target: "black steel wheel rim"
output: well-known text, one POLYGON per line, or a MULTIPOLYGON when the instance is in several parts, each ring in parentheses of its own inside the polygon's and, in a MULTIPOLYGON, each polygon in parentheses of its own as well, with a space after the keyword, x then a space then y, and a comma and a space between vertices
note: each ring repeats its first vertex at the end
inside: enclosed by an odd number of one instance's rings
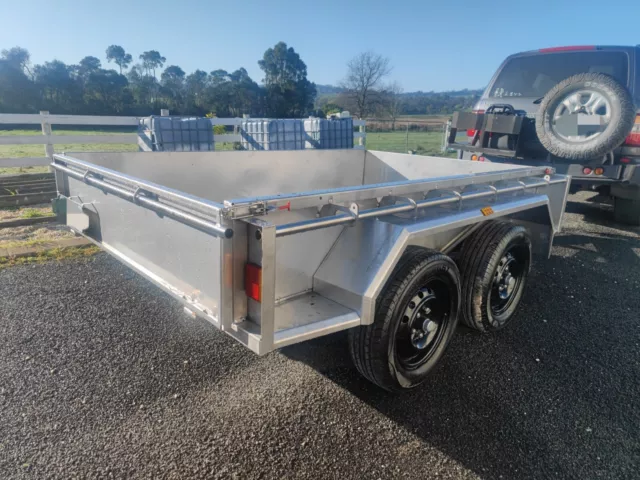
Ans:
POLYGON ((493 278, 489 301, 491 311, 494 316, 499 316, 508 311, 519 298, 518 294, 522 287, 527 268, 526 257, 527 253, 524 247, 520 245, 515 245, 506 250, 501 258, 493 278))
POLYGON ((407 371, 418 369, 432 358, 445 336, 452 312, 451 299, 448 285, 443 280, 432 280, 418 290, 405 305, 401 313, 401 318, 395 335, 395 353, 400 366, 407 371))

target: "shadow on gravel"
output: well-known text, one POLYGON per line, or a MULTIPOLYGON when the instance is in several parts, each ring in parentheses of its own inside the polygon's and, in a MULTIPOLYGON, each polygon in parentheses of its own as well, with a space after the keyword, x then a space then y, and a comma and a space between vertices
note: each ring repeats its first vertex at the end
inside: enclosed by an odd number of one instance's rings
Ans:
POLYGON ((566 235, 556 240, 566 254, 555 254, 548 262, 538 262, 516 321, 505 330, 486 336, 460 329, 442 362, 423 386, 402 394, 387 394, 360 377, 349 359, 347 334, 343 333, 283 349, 285 355, 309 365, 375 409, 484 478, 632 478, 640 459, 638 434, 640 405, 638 353, 638 314, 640 307, 638 257, 631 248, 640 248, 640 240, 627 237, 610 236, 603 238, 580 235, 566 235), (617 272, 622 268, 627 271, 625 282, 617 272), (601 269, 596 258, 603 262, 611 267, 601 269))
POLYGON ((600 224, 614 224, 613 219, 613 206, 609 198, 598 195, 586 199, 585 201, 567 201, 565 211, 568 213, 579 214, 583 215, 586 221, 594 222, 600 224))

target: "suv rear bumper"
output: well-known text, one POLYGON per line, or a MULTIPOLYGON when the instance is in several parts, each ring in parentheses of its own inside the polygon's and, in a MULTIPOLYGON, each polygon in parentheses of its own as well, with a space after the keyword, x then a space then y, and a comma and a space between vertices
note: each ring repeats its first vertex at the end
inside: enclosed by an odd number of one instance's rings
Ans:
MULTIPOLYGON (((624 165, 598 165, 605 170, 602 175, 596 175, 592 172, 591 174, 585 175, 583 171, 586 165, 578 164, 572 164, 560 162, 549 162, 545 160, 535 159, 520 159, 484 154, 483 157, 488 161, 495 163, 521 164, 529 166, 548 166, 555 169, 556 173, 571 176, 573 186, 578 185, 587 188, 593 186, 607 185, 621 182, 624 165)), ((463 150, 457 157, 466 160, 471 160, 471 153, 463 150)), ((597 167, 589 165, 592 169, 597 167)))

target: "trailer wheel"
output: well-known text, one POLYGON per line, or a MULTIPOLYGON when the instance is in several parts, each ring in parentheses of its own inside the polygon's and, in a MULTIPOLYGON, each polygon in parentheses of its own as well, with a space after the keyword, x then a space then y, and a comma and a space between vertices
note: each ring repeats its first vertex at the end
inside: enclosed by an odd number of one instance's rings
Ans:
POLYGON ((531 242, 526 228, 502 221, 491 221, 483 225, 465 241, 460 253, 458 262, 462 278, 462 320, 465 325, 484 333, 495 331, 504 327, 514 315, 522 297, 531 263, 531 242))
POLYGON ((426 376, 442 357, 457 325, 460 306, 460 279, 458 269, 452 259, 438 252, 410 246, 402 257, 377 301, 374 324, 354 328, 349 333, 350 352, 356 367, 364 377, 386 390, 394 391, 412 388, 424 381, 426 376))

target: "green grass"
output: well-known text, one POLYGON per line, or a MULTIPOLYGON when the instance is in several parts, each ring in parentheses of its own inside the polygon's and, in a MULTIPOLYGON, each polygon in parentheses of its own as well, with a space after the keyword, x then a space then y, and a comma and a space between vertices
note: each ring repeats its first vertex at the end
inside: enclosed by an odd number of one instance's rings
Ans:
POLYGON ((36 218, 45 216, 45 214, 39 210, 31 208, 30 208, 23 210, 21 217, 24 218, 36 218))
MULTIPOLYGON (((115 144, 82 143, 78 144, 65 144, 55 145, 53 150, 57 153, 68 152, 135 152, 139 150, 137 144, 115 144)), ((0 158, 44 157, 44 145, 0 145, 0 158)), ((53 129, 53 135, 107 135, 135 133, 135 129, 125 127, 121 129, 110 128, 103 130, 99 129, 83 130, 53 129)), ((49 167, 44 166, 36 167, 0 167, 0 174, 41 173, 47 172, 49 167)), ((0 136, 21 135, 41 135, 41 129, 15 129, 13 130, 0 130, 0 136)), ((216 143, 216 150, 233 150, 233 143, 216 143)))
POLYGON ((446 123, 451 117, 451 115, 443 114, 417 114, 413 115, 402 115, 398 116, 397 120, 404 122, 414 120, 429 120, 435 123, 446 123))
MULTIPOLYGON (((408 150, 423 155, 443 155, 441 151, 442 132, 409 132, 409 139, 407 144, 406 131, 399 130, 394 132, 368 132, 366 141, 367 149, 406 153, 408 150)), ((55 145, 53 150, 57 153, 65 152, 138 152, 137 144, 98 144, 80 143, 78 144, 69 144, 55 145)), ((44 145, 0 145, 0 158, 40 157, 44 155, 44 145)), ((54 135, 109 135, 136 132, 130 128, 115 129, 110 128, 103 130, 99 129, 85 130, 54 130, 54 135)), ((0 174, 39 173, 49 171, 47 166, 40 167, 10 167, 0 168, 0 174)), ((16 130, 0 130, 0 136, 15 135, 41 135, 40 129, 18 129, 16 130)), ((233 143, 216 143, 216 150, 233 150, 233 143)), ((438 118, 438 116, 417 115, 401 117, 404 119, 415 118, 438 118)))
POLYGON ((15 257, 0 257, 0 270, 17 265, 38 264, 50 261, 56 261, 60 262, 64 260, 75 258, 88 258, 100 252, 99 248, 93 245, 73 247, 61 248, 55 248, 35 253, 29 256, 15 257))
POLYGON ((366 141, 366 148, 369 150, 377 150, 404 153, 412 151, 420 155, 445 156, 455 156, 455 154, 445 154, 441 151, 443 136, 442 132, 409 132, 408 137, 406 132, 398 131, 393 132, 367 132, 366 141))
MULTIPOLYGON (((67 151, 74 151, 87 152, 91 151, 102 152, 138 151, 137 144, 81 144, 62 144, 54 146, 54 152, 59 153, 67 151)), ((44 145, 0 145, 0 158, 40 157, 44 156, 44 145)), ((110 135, 128 133, 135 133, 135 129, 127 128, 114 130, 113 128, 106 130, 95 129, 89 130, 82 130, 54 129, 53 135, 110 135)), ((10 167, 0 168, 0 174, 39 173, 48 172, 48 166, 39 166, 37 167, 10 167)), ((12 130, 0 130, 0 136, 28 135, 32 135, 36 136, 41 135, 41 130, 35 129, 14 129, 12 130)))

